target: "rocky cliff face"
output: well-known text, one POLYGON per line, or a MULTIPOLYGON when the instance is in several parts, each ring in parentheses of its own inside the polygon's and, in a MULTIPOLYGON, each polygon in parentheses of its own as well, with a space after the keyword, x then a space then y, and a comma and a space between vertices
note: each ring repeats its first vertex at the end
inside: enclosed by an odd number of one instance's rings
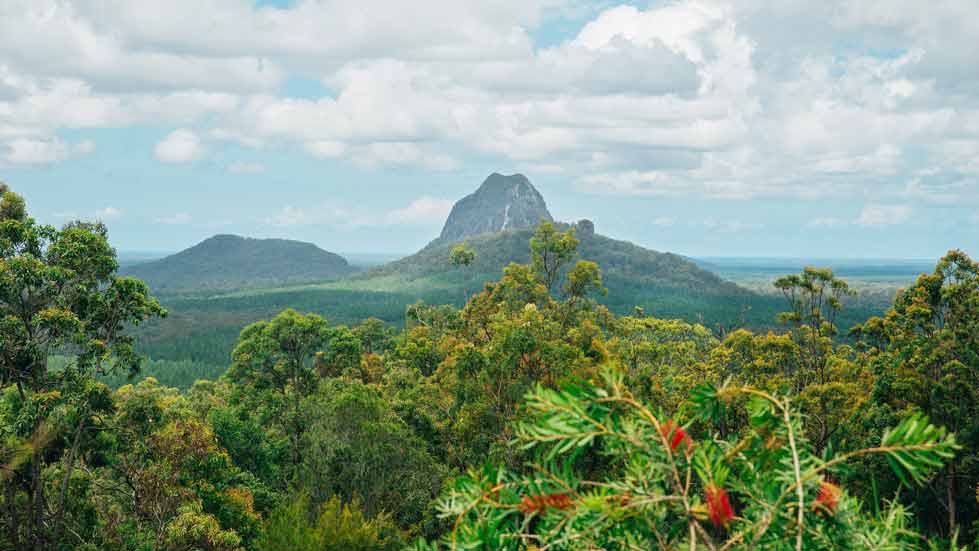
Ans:
POLYGON ((455 204, 437 241, 444 242, 452 242, 462 240, 468 237, 507 230, 534 227, 542 220, 553 221, 543 198, 526 177, 520 174, 506 176, 493 172, 474 193, 463 198, 455 204))

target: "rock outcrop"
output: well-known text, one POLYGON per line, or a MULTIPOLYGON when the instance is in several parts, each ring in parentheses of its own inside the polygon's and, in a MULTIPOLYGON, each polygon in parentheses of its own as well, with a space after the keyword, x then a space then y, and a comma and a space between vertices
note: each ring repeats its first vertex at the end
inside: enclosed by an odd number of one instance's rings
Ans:
POLYGON ((524 175, 520 174, 506 176, 493 172, 475 192, 458 201, 453 207, 438 240, 440 242, 454 242, 478 235, 496 233, 505 230, 535 227, 541 220, 554 221, 542 196, 524 175))

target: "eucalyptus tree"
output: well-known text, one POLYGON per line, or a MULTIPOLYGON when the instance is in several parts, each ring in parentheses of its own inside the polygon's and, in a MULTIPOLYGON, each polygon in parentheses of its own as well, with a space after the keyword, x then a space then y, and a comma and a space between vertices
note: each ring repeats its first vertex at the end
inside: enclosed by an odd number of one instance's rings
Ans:
POLYGON ((574 228, 561 232, 556 229, 552 222, 542 222, 537 228, 530 240, 531 258, 531 265, 549 291, 551 291, 562 275, 562 270, 576 255, 580 241, 574 237, 574 228))
POLYGON ((58 545, 63 533, 70 478, 83 448, 112 406, 106 388, 93 380, 96 375, 116 370, 138 372, 141 362, 127 329, 153 316, 165 316, 165 310, 150 295, 146 285, 135 279, 117 276, 116 251, 109 245, 106 228, 102 223, 72 222, 60 228, 40 224, 28 214, 24 199, 0 183, 0 385, 3 391, 3 430, 5 538, 14 549, 40 549, 58 545), (47 466, 61 462, 60 482, 51 496, 43 476, 47 466), (69 358, 63 369, 50 369, 48 360, 54 353, 69 358))
MULTIPOLYGON (((979 508, 973 493, 979 484, 979 327, 979 264, 960 250, 953 250, 940 260, 932 273, 921 275, 915 283, 897 295, 892 306, 883 316, 871 318, 853 330, 866 352, 875 375, 873 394, 874 409, 868 413, 868 423, 876 426, 902 419, 917 412, 924 413, 958 433, 964 447, 931 484, 931 491, 915 494, 922 511, 935 519, 945 534, 950 535, 962 527, 964 521, 975 520, 979 508)), ((979 525, 972 525, 972 531, 979 531, 979 525)))
POLYGON ((296 467, 302 462, 301 441, 306 425, 302 409, 303 398, 315 392, 318 380, 316 365, 317 353, 324 352, 331 339, 332 332, 327 320, 315 314, 303 314, 288 308, 270 320, 256 322, 243 329, 232 354, 232 364, 227 373, 228 380, 241 387, 244 400, 263 402, 255 405, 286 435, 290 443, 292 467, 296 467))

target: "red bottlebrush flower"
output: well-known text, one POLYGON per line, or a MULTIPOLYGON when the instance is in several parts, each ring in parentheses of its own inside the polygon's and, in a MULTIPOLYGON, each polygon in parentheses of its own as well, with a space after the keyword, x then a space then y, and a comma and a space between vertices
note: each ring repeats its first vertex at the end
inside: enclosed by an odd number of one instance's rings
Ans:
POLYGON ((548 494, 533 496, 523 496, 520 504, 518 507, 521 512, 525 514, 540 513, 549 508, 561 510, 565 510, 570 509, 573 505, 573 501, 569 495, 565 493, 548 494))
POLYGON ((717 487, 713 485, 708 485, 705 490, 705 499, 711 523, 718 528, 724 528, 734 517, 734 512, 727 493, 725 489, 717 487))
POLYGON ((661 433, 668 441, 672 452, 676 452, 681 443, 686 442, 686 446, 689 451, 693 445, 692 439, 682 427, 676 425, 672 420, 668 420, 661 425, 661 433))
POLYGON ((819 492, 816 499, 816 504, 817 510, 826 511, 830 514, 835 514, 842 492, 840 487, 828 481, 823 480, 820 485, 819 492))

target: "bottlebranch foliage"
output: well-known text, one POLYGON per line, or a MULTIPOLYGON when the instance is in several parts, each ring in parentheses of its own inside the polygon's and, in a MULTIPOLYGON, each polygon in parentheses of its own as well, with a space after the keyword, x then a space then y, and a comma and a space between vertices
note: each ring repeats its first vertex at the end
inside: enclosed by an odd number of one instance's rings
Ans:
POLYGON ((603 369, 601 384, 570 386, 557 390, 539 386, 526 398, 530 417, 517 425, 518 446, 536 452, 525 473, 499 468, 471 470, 448 489, 439 505, 440 514, 453 521, 453 528, 440 544, 419 543, 415 549, 808 549, 911 549, 922 543, 909 529, 909 514, 895 502, 878 516, 864 510, 860 501, 832 482, 835 473, 845 462, 870 453, 884 455, 901 478, 920 484, 956 452, 955 438, 921 416, 912 416, 883 435, 877 447, 824 457, 815 456, 802 428, 802 420, 788 399, 744 386, 698 387, 688 401, 698 423, 704 423, 706 438, 694 440, 683 426, 655 412, 631 395, 620 370, 603 369), (720 420, 732 397, 747 396, 751 427, 738 437, 723 438, 710 428, 720 420), (603 455, 610 468, 598 479, 581 472, 578 462, 585 453, 603 455))

